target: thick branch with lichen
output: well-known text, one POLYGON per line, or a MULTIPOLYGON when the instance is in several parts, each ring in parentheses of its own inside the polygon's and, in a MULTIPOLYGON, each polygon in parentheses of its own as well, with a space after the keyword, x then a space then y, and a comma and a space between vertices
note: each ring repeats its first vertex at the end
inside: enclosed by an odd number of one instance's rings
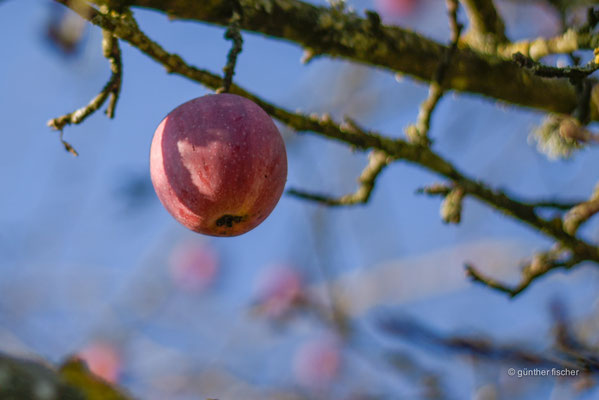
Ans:
MULTIPOLYGON (((343 11, 338 8, 319 7, 297 0, 240 0, 232 1, 210 0, 199 2, 187 0, 91 0, 96 4, 116 7, 135 6, 147 8, 168 14, 172 18, 199 21, 227 26, 234 7, 240 7, 243 14, 242 29, 286 40, 298 44, 313 54, 342 58, 399 72, 430 82, 433 78, 439 62, 448 47, 408 30, 393 26, 382 25, 379 18, 363 18, 354 13, 343 11)), ((520 68, 509 60, 495 55, 480 53, 467 48, 458 48, 453 56, 452 66, 448 69, 445 84, 448 89, 481 94, 501 101, 558 113, 569 113, 577 106, 575 90, 566 80, 542 78, 520 68)), ((595 105, 592 109, 592 118, 599 118, 595 105)))
POLYGON ((471 34, 487 36, 492 36, 494 41, 499 42, 506 42, 505 29, 503 21, 497 11, 492 0, 462 0, 467 12, 471 26, 471 34))
MULTIPOLYGON (((515 42, 504 42, 497 45, 496 52, 504 57, 509 58, 514 54, 519 52, 534 60, 538 60, 548 55, 555 54, 570 54, 577 50, 593 50, 599 47, 599 35, 593 32, 599 21, 599 11, 589 8, 587 15, 587 23, 577 29, 573 28, 565 29, 566 20, 561 21, 565 31, 560 35, 550 38, 540 37, 530 40, 523 40, 515 42)), ((563 13, 562 18, 566 18, 563 13)))

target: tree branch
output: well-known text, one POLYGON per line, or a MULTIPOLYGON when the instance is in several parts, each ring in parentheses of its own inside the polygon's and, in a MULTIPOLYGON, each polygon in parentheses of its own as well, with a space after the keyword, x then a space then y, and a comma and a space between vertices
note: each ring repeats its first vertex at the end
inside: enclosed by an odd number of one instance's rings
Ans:
POLYGON ((586 65, 581 67, 566 67, 562 68, 554 67, 542 64, 518 52, 512 55, 513 60, 520 66, 531 70, 535 75, 543 77, 554 78, 567 78, 577 80, 582 80, 599 69, 599 66, 593 60, 586 65))
POLYGON ((389 156, 385 153, 374 149, 369 155, 369 162, 362 172, 358 180, 360 184, 355 193, 349 194, 338 198, 334 198, 322 195, 314 194, 299 190, 293 189, 288 190, 287 193, 297 197, 322 203, 329 206, 343 206, 367 203, 374 188, 376 179, 378 176, 391 160, 389 156))
MULTIPOLYGON (((566 211, 583 202, 583 200, 575 201, 568 201, 553 199, 542 199, 544 200, 528 201, 520 200, 528 206, 535 208, 547 208, 566 211)), ((420 188, 415 192, 418 194, 426 194, 432 196, 447 196, 453 188, 453 186, 446 184, 437 183, 420 188)))
POLYGON ((381 320, 379 324, 383 331, 394 336, 416 341, 461 353, 467 353, 480 358, 502 362, 509 362, 521 365, 537 366, 545 368, 570 369, 578 370, 582 372, 599 372, 599 363, 596 355, 588 355, 578 354, 578 357, 572 357, 572 354, 566 354, 558 350, 554 356, 543 354, 520 347, 514 346, 495 344, 490 341, 474 337, 456 336, 445 336, 411 319, 394 317, 381 320))
POLYGON ((111 79, 107 85, 110 94, 109 101, 106 111, 106 115, 110 118, 114 118, 115 110, 122 84, 122 65, 120 48, 117 39, 113 34, 103 30, 103 40, 102 45, 104 57, 108 59, 112 75, 111 79))
POLYGON ((523 277, 519 283, 513 286, 508 285, 486 276, 477 270, 473 265, 469 264, 465 265, 467 275, 474 281, 482 284, 488 287, 507 294, 511 297, 515 297, 527 288, 537 279, 551 271, 562 268, 569 269, 583 261, 573 255, 565 259, 559 259, 561 251, 559 249, 537 254, 533 257, 532 261, 523 268, 522 275, 523 277))
POLYGON ((519 52, 535 60, 538 60, 548 55, 555 54, 567 54, 585 47, 589 45, 588 40, 590 36, 587 34, 579 34, 573 29, 569 29, 563 34, 553 38, 545 38, 541 37, 533 40, 524 40, 511 43, 507 43, 499 44, 496 52, 506 58, 510 58, 514 54, 519 52))
POLYGON ((593 216, 599 212, 599 183, 595 189, 593 194, 589 200, 581 203, 572 208, 564 217, 564 223, 563 221, 564 230, 572 235, 576 233, 580 225, 587 221, 593 216))
POLYGON ((434 78, 429 87, 429 91, 427 99, 421 104, 416 124, 411 125, 406 128, 406 134, 408 138, 412 143, 424 145, 429 145, 430 141, 428 134, 430 127, 430 123, 433 112, 444 93, 444 89, 445 77, 450 64, 451 59, 457 48, 459 39, 463 26, 457 21, 458 4, 457 0, 446 0, 448 11, 451 35, 450 44, 443 56, 435 74, 434 78))
POLYGON ((462 209, 462 205, 465 194, 464 190, 460 186, 456 186, 449 191, 445 197, 440 209, 440 214, 443 221, 448 224, 459 224, 461 220, 462 209))
MULTIPOLYGON (((90 0, 100 5, 144 7, 167 14, 172 18, 198 21, 227 26, 233 7, 240 6, 243 12, 242 29, 293 42, 301 46, 313 54, 325 54, 406 74, 425 81, 432 81, 439 62, 448 47, 407 30, 383 25, 378 18, 361 18, 356 13, 343 12, 337 8, 318 7, 298 0, 239 0, 207 0, 200 2, 189 0, 90 0)), ((476 93, 506 102, 547 111, 568 114, 576 107, 576 95, 573 87, 565 80, 549 80, 536 76, 505 59, 489 54, 482 54, 467 48, 458 48, 453 57, 452 66, 447 70, 446 84, 448 89, 476 93)), ((599 118, 595 104, 592 108, 592 119, 599 118)))
MULTIPOLYGON (((530 226, 557 241, 577 255, 582 260, 592 260, 599 263, 599 249, 581 239, 564 232, 560 221, 549 221, 538 216, 534 207, 514 199, 500 191, 494 190, 482 183, 466 176, 450 163, 429 148, 409 143, 399 139, 391 139, 372 132, 357 131, 346 124, 338 124, 329 117, 320 118, 316 115, 310 116, 294 113, 269 103, 236 85, 231 85, 231 92, 246 97, 255 102, 271 115, 298 131, 311 131, 326 137, 344 142, 362 150, 377 149, 393 159, 402 159, 421 166, 447 178, 463 189, 465 193, 473 196, 502 212, 530 226)), ((169 72, 185 76, 215 90, 223 84, 222 78, 209 72, 186 64, 180 56, 166 52, 162 47, 148 38, 138 27, 131 15, 114 13, 108 14, 93 8, 79 14, 96 25, 112 32, 118 37, 130 43, 151 58, 165 66, 169 72)), ((67 0, 55 0, 66 5, 67 0)))
POLYGON ((483 36, 491 36, 495 42, 499 43, 508 41, 505 35, 505 26, 494 5, 493 0, 462 0, 467 12, 471 26, 471 33, 483 36))
MULTIPOLYGON (((522 272, 523 278, 517 285, 511 286, 497 281, 479 272, 476 268, 471 265, 467 264, 466 269, 467 275, 476 282, 478 282, 496 290, 506 293, 511 297, 516 296, 528 287, 532 282, 551 271, 560 268, 570 269, 584 260, 579 258, 577 254, 572 254, 564 259, 563 256, 564 251, 562 247, 558 245, 553 249, 546 252, 536 254, 528 264, 524 267, 522 272)), ((564 215, 563 220, 564 231, 571 235, 575 235, 580 225, 599 212, 599 185, 597 185, 591 198, 587 201, 576 205, 564 215)))
MULTIPOLYGON (((120 91, 122 79, 122 66, 120 49, 116 38, 113 33, 107 30, 102 31, 103 36, 102 45, 103 53, 109 62, 111 71, 111 76, 109 80, 102 89, 86 106, 57 118, 52 119, 47 122, 47 125, 55 130, 60 131, 60 139, 66 150, 76 156, 78 155, 74 148, 68 143, 62 139, 64 126, 71 124, 79 124, 96 111, 109 99, 106 114, 109 118, 113 118, 120 91)), ((82 9, 80 3, 75 9, 81 9, 83 14, 90 11, 86 9, 82 9)))
POLYGON ((228 92, 230 88, 235 71, 235 69, 237 62, 237 58, 243 47, 243 39, 239 30, 239 22, 241 17, 236 11, 231 18, 229 27, 225 33, 225 38, 232 41, 232 45, 227 57, 227 63, 223 69, 224 75, 224 82, 222 87, 216 90, 218 93, 223 92, 228 92))
MULTIPOLYGON (((570 54, 577 50, 593 50, 599 46, 599 35, 593 32, 599 21, 599 11, 589 7, 587 15, 587 22, 582 26, 577 29, 570 28, 558 36, 551 38, 540 37, 532 40, 524 40, 512 43, 500 43, 497 47, 497 53, 506 58, 510 58, 514 54, 519 52, 534 60, 538 60, 550 54, 570 54)), ((564 10, 557 10, 561 15, 564 28, 566 24, 564 10)))

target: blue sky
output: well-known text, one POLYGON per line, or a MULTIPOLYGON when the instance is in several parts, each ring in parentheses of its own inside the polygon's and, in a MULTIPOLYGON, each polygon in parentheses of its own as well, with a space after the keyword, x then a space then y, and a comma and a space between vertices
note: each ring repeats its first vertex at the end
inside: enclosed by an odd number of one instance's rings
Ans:
MULTIPOLYGON (((368 206, 331 210, 284 195, 273 214, 256 230, 237 238, 203 238, 178 225, 160 205, 154 194, 129 198, 124 194, 134 181, 145 191, 149 183, 148 158, 151 137, 160 120, 177 105, 207 93, 205 88, 183 78, 166 74, 164 69, 127 44, 122 44, 124 71, 122 92, 113 121, 98 112, 79 126, 65 127, 65 137, 81 154, 76 159, 64 151, 56 133, 46 127, 47 120, 85 105, 104 84, 110 72, 100 50, 101 32, 88 26, 79 55, 65 58, 48 44, 43 34, 50 10, 49 1, 5 1, 0 6, 0 44, 6 57, 0 65, 0 119, 5 127, 0 152, 0 177, 4 187, 0 199, 0 337, 12 338, 2 350, 35 352, 56 362, 96 337, 108 336, 127 343, 128 367, 123 383, 141 395, 150 393, 149 377, 164 372, 164 360, 185 360, 184 372, 218 366, 250 386, 293 386, 287 354, 302 340, 316 335, 324 329, 313 321, 295 321, 281 333, 247 315, 254 282, 260 271, 272 264, 291 263, 301 270, 315 288, 322 283, 322 266, 340 283, 352 275, 378 286, 387 268, 403 279, 385 300, 356 319, 366 332, 377 329, 372 313, 379 307, 415 317, 447 332, 482 334, 502 340, 533 344, 550 329, 548 301, 558 296, 577 317, 596 312, 597 271, 585 266, 570 274, 557 273, 542 279, 515 301, 469 283, 463 275, 461 260, 474 260, 502 278, 516 280, 521 259, 552 244, 521 224, 512 222, 470 198, 465 203, 462 225, 446 226, 439 219, 439 199, 414 195, 415 189, 440 180, 424 170, 398 161, 382 173, 368 206), (209 244, 219 252, 223 272, 211 292, 196 296, 180 295, 167 286, 166 258, 173 246, 185 240, 209 244), (153 293, 150 310, 143 313, 144 293, 153 293), (266 352, 272 352, 268 366, 256 372, 266 352), (243 337, 254 338, 252 347, 243 337)), ((597 149, 586 149, 571 160, 551 162, 528 141, 529 132, 541 119, 540 113, 508 107, 473 95, 447 94, 434 115, 432 133, 435 149, 471 175, 523 196, 581 198, 589 195, 597 179, 597 149)), ((426 97, 426 86, 407 77, 397 82, 393 74, 323 57, 302 66, 300 47, 246 33, 234 81, 264 98, 295 110, 329 112, 338 117, 348 113, 362 123, 396 138, 417 116, 418 104, 426 97)), ((353 190, 366 156, 309 133, 297 135, 282 128, 289 157, 288 186, 341 195, 353 190)), ((221 71, 229 46, 220 27, 170 20, 155 12, 134 11, 144 32, 190 63, 215 72, 221 71)), ((462 369, 452 371, 444 357, 431 357, 407 345, 428 365, 456 378, 447 384, 459 399, 475 391, 479 381, 472 377, 468 362, 461 358, 462 369)), ((430 8, 406 22, 442 41, 448 32, 444 8, 429 2, 430 8)), ((346 375, 357 374, 383 391, 410 390, 410 381, 398 384, 384 374, 365 373, 359 361, 348 362, 346 375)), ((537 34, 547 27, 532 24, 509 26, 512 37, 537 34)), ((597 224, 584 231, 586 236, 597 241, 597 224)), ((365 349, 373 345, 364 332, 365 349)), ((537 390, 555 391, 551 383, 537 390)), ((359 8, 369 5, 364 1, 354 3, 359 8)))

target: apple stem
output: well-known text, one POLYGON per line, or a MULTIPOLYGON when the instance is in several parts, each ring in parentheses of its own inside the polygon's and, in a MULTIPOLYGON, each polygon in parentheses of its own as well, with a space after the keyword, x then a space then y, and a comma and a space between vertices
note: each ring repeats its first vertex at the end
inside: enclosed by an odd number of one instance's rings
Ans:
POLYGON ((235 69, 238 55, 242 51, 243 41, 240 31, 240 25, 241 15, 236 11, 234 11, 227 29, 224 36, 227 40, 231 40, 233 42, 230 50, 227 56, 227 62, 223 69, 224 75, 223 86, 215 91, 218 93, 225 93, 229 92, 232 82, 233 76, 235 73, 235 69))

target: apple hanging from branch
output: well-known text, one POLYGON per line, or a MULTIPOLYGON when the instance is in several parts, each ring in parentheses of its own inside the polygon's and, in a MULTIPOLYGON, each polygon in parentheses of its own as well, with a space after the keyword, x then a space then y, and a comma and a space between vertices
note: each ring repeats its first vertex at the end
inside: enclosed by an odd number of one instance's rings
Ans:
POLYGON ((177 107, 164 118, 156 130, 152 142, 150 154, 150 170, 153 185, 160 200, 169 213, 180 223, 193 231, 214 236, 236 236, 247 232, 259 225, 272 211, 281 197, 287 177, 287 160, 284 142, 276 126, 268 114, 252 101, 237 95, 224 93, 205 96, 191 100, 177 107))

